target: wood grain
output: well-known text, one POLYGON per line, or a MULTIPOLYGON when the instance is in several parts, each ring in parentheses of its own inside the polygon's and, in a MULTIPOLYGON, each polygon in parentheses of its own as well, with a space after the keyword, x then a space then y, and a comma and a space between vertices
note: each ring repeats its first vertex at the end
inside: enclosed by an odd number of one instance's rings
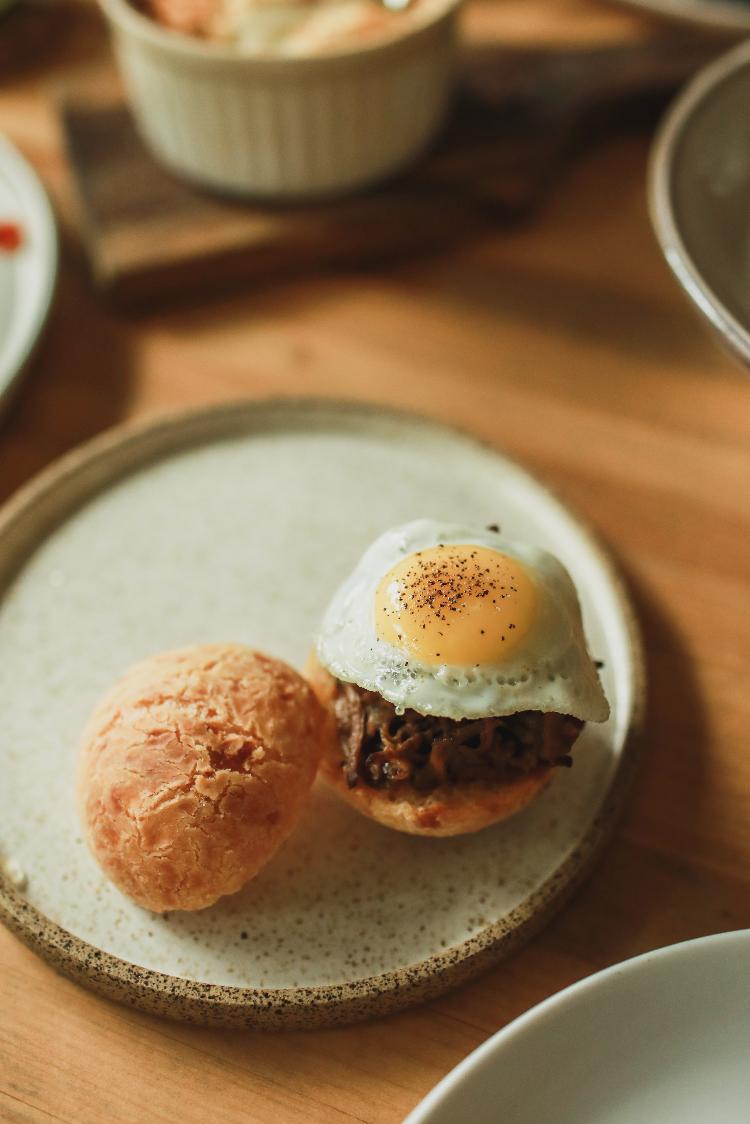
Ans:
MULTIPOLYGON (((651 686, 646 754, 624 824, 587 886, 534 944, 476 982, 413 1012, 347 1030, 267 1036, 179 1027, 108 1005, 55 975, 5 932, 0 932, 0 1119, 14 1121, 256 1120, 397 1122, 444 1073, 489 1034, 544 997, 607 964, 668 942, 750 924, 750 767, 744 749, 750 724, 748 600, 750 596, 750 388, 745 374, 718 350, 682 300, 655 248, 643 197, 646 138, 619 140, 580 161, 557 186, 532 226, 487 232, 480 244, 385 268, 334 273, 267 288, 247 287, 119 316, 98 303, 86 278, 50 90, 61 78, 99 64, 103 47, 98 23, 85 6, 68 5, 71 27, 28 68, 18 65, 0 92, 0 126, 24 149, 50 186, 64 224, 63 281, 50 330, 21 393, 0 429, 0 490, 4 496, 65 449, 113 422, 177 405, 272 393, 327 393, 401 404, 461 424, 504 447, 538 471, 607 538, 631 581, 646 634, 651 686)), ((586 0, 509 0, 473 9, 471 20, 518 39, 542 32, 552 39, 613 40, 640 34, 636 21, 586 0)))

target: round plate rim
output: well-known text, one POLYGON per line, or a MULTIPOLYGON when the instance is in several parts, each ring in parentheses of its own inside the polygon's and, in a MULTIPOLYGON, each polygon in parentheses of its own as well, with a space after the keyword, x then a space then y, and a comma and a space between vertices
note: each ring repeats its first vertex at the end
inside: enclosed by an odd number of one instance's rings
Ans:
POLYGON ((29 315, 26 330, 16 337, 14 346, 4 361, 0 362, 0 411, 5 408, 14 392, 39 339, 48 317, 56 287, 59 257, 57 228, 51 203, 38 175, 22 154, 4 134, 0 133, 0 161, 9 181, 23 200, 24 217, 29 218, 40 243, 33 248, 38 266, 40 279, 28 301, 33 302, 33 309, 29 315))
MULTIPOLYGON (((334 398, 281 396, 259 399, 244 399, 170 412, 113 427, 63 455, 21 488, 0 510, 0 565, 4 543, 10 543, 9 556, 15 560, 12 529, 66 483, 89 477, 84 492, 58 514, 60 524, 92 496, 145 465, 177 451, 245 432, 264 415, 270 420, 277 411, 388 419, 459 436, 518 468, 575 523, 576 529, 606 574, 625 627, 634 680, 632 714, 621 754, 602 805, 578 847, 519 907, 461 943, 415 963, 372 976, 337 984, 269 989, 205 983, 171 975, 128 962, 77 937, 29 903, 0 871, 0 920, 26 944, 52 966, 100 994, 138 1008, 183 1021, 275 1029, 348 1023, 398 1010, 445 992, 521 946, 561 907, 587 875, 597 854, 612 832, 636 768, 645 707, 646 688, 645 659, 639 625, 626 586, 609 555, 592 530, 523 465, 465 429, 406 410, 362 401, 334 398), (95 469, 113 462, 120 465, 97 481, 95 469), (133 453, 134 459, 126 463, 118 454, 133 453)), ((38 546, 55 526, 47 517, 35 542, 38 546)))
POLYGON ((746 365, 750 365, 750 333, 728 309, 708 282, 689 251, 680 231, 673 202, 675 165, 678 151, 687 127, 697 109, 710 98, 716 95, 722 85, 750 64, 750 42, 744 42, 726 53, 698 73, 673 102, 658 130, 652 146, 647 173, 647 191, 651 222, 664 257, 682 289, 736 357, 746 365))
POLYGON ((615 963, 577 981, 538 1003, 493 1034, 462 1060, 434 1086, 405 1119, 403 1124, 430 1124, 431 1113, 440 1106, 441 1099, 488 1057, 500 1050, 518 1034, 522 1033, 579 998, 599 989, 613 979, 638 973, 647 965, 692 956, 696 949, 716 945, 747 944, 750 939, 750 929, 738 929, 681 941, 636 955, 615 963))

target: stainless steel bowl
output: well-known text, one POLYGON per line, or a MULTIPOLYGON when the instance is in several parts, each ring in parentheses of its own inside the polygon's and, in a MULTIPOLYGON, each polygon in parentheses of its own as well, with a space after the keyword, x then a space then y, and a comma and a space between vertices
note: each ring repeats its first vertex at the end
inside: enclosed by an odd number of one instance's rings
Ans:
POLYGON ((649 201, 652 222, 663 253, 679 283, 731 352, 750 368, 750 41, 746 41, 704 69, 689 83, 670 108, 653 144, 648 177, 649 201))

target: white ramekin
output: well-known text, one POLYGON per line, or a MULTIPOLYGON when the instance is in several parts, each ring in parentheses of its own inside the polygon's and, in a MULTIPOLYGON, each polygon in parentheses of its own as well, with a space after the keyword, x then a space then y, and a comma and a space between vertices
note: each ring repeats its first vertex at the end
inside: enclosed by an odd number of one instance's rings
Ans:
POLYGON ((127 0, 99 0, 112 29, 114 48, 124 77, 137 127, 154 156, 171 170, 200 185, 236 195, 291 199, 342 192, 382 180, 412 162, 431 140, 443 120, 453 87, 458 0, 425 5, 425 16, 414 20, 400 37, 328 53, 299 57, 242 54, 231 47, 171 32, 137 11, 127 0))

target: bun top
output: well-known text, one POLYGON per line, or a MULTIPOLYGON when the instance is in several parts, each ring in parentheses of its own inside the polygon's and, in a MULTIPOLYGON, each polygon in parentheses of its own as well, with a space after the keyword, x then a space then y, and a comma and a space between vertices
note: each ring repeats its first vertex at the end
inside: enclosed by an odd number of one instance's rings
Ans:
POLYGON ((316 773, 321 743, 322 710, 306 681, 285 663, 241 646, 211 644, 157 655, 133 667, 112 689, 93 714, 85 734, 79 768, 79 801, 82 821, 93 853, 111 880, 139 904, 155 911, 204 908, 225 894, 235 892, 268 861, 299 820, 316 773))

